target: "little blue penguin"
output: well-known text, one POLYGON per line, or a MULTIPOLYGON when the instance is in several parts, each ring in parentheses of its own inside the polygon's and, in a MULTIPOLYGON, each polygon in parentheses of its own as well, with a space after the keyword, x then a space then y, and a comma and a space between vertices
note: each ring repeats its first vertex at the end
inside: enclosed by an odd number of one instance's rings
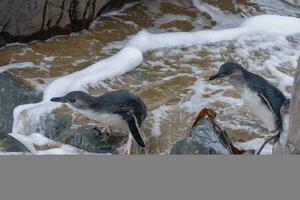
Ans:
MULTIPOLYGON (((81 113, 89 118, 103 123, 106 125, 117 128, 130 131, 133 137, 139 146, 144 147, 146 146, 140 128, 143 122, 147 116, 147 108, 143 101, 137 96, 126 90, 120 90, 107 93, 97 97, 92 96, 85 92, 81 91, 74 91, 69 93, 64 96, 60 97, 55 97, 50 100, 53 102, 57 102, 66 103, 73 109, 81 113)), ((131 142, 131 136, 130 139, 131 142)))
POLYGON ((273 132, 278 131, 277 137, 275 139, 275 143, 279 139, 282 128, 282 117, 280 112, 282 105, 287 99, 283 93, 277 88, 261 76, 250 72, 245 69, 240 65, 236 63, 232 62, 227 62, 221 66, 218 72, 214 75, 209 78, 210 82, 212 80, 223 78, 233 85, 236 90, 240 93, 242 99, 246 105, 260 120, 268 129, 268 130, 273 132))

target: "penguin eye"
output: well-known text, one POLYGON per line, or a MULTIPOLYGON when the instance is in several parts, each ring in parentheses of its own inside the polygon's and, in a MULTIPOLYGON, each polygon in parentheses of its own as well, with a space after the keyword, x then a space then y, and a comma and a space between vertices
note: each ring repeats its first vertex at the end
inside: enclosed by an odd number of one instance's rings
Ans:
POLYGON ((76 102, 76 99, 71 98, 68 100, 72 103, 76 102))
POLYGON ((224 74, 228 75, 231 75, 232 73, 233 72, 229 71, 224 74))

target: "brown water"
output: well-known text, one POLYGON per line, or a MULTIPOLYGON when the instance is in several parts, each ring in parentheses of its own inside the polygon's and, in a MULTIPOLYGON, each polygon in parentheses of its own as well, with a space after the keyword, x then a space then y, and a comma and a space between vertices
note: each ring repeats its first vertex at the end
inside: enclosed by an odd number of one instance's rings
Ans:
MULTIPOLYGON (((92 94, 97 95, 111 90, 128 89, 139 95, 146 103, 150 111, 150 115, 144 124, 144 130, 148 139, 150 154, 166 153, 174 143, 186 135, 197 113, 204 107, 212 107, 218 114, 218 120, 235 142, 245 142, 255 138, 265 137, 267 133, 266 129, 261 126, 257 120, 244 106, 238 94, 229 84, 221 82, 208 83, 207 78, 216 71, 221 63, 230 60, 238 61, 246 67, 253 71, 259 72, 279 86, 280 86, 280 78, 276 77, 267 69, 263 67, 266 60, 274 62, 273 56, 281 55, 287 59, 278 60, 274 67, 291 78, 295 72, 293 58, 297 56, 298 51, 292 47, 299 47, 300 37, 289 37, 285 47, 276 46, 265 38, 249 38, 239 41, 223 42, 185 48, 177 48, 160 50, 146 53, 142 65, 128 73, 114 79, 104 81, 97 87, 88 88, 92 94)), ((25 81, 40 90, 44 89, 51 81, 58 77, 80 70, 101 59, 113 55, 125 44, 129 37, 143 29, 153 32, 180 31, 193 31, 214 28, 218 29, 218 25, 227 26, 237 25, 243 20, 243 16, 250 16, 266 12, 263 7, 251 1, 243 0, 235 7, 231 1, 204 0, 204 2, 218 7, 223 14, 233 17, 233 21, 226 23, 221 19, 208 12, 196 10, 191 1, 176 0, 172 1, 161 0, 151 1, 144 1, 135 4, 117 14, 104 16, 98 19, 92 26, 90 30, 66 36, 52 38, 44 42, 36 41, 29 44, 18 44, 0 49, 0 66, 11 63, 26 62, 33 62, 35 67, 20 69, 10 69, 9 72, 25 81)), ((77 115, 75 124, 89 123, 87 119, 77 115)), ((291 85, 284 85, 283 90, 289 95, 291 85)), ((63 112, 72 112, 69 108, 63 112)))

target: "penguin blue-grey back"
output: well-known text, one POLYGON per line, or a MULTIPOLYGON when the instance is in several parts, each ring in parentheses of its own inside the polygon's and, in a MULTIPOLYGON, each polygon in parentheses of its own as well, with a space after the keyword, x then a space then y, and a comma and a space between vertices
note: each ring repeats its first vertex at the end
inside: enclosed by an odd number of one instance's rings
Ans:
POLYGON ((116 91, 101 95, 102 96, 96 97, 96 102, 101 102, 101 104, 95 104, 91 107, 96 111, 101 112, 107 112, 116 114, 127 115, 133 114, 137 118, 138 122, 139 127, 148 115, 147 107, 146 106, 144 102, 137 96, 125 90, 118 90, 120 91, 116 91))
POLYGON ((260 96, 261 96, 261 99, 274 113, 277 119, 277 123, 278 127, 276 128, 281 129, 282 127, 282 119, 280 111, 283 103, 287 100, 287 99, 283 93, 273 85, 268 82, 267 80, 260 76, 249 72, 244 76, 248 85, 252 90, 257 91, 260 96))

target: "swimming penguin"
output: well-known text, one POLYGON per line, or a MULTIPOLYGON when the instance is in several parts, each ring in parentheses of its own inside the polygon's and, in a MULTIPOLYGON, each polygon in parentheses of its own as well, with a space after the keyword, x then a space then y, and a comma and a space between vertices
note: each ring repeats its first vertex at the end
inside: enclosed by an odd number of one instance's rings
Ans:
POLYGON ((282 119, 280 111, 283 103, 287 100, 283 93, 264 78, 256 74, 250 72, 245 69, 240 65, 233 62, 229 62, 222 65, 217 73, 209 78, 209 81, 222 78, 226 80, 234 86, 236 90, 238 90, 244 102, 249 109, 262 121, 265 126, 267 126, 268 130, 273 132, 278 131, 277 137, 275 138, 275 142, 279 139, 282 128, 282 119))
MULTIPOLYGON (((130 154, 131 134, 139 146, 146 147, 140 128, 143 122, 147 116, 147 108, 143 101, 137 96, 125 90, 120 90, 118 91, 110 92, 97 97, 92 96, 87 93, 80 91, 74 91, 69 93, 62 97, 55 97, 51 99, 52 102, 56 102, 67 103, 70 107, 88 117, 91 119, 104 123, 106 125, 117 128, 130 131, 128 143, 127 148, 123 149, 124 154, 130 154)), ((106 127, 101 130, 110 130, 106 127)))

